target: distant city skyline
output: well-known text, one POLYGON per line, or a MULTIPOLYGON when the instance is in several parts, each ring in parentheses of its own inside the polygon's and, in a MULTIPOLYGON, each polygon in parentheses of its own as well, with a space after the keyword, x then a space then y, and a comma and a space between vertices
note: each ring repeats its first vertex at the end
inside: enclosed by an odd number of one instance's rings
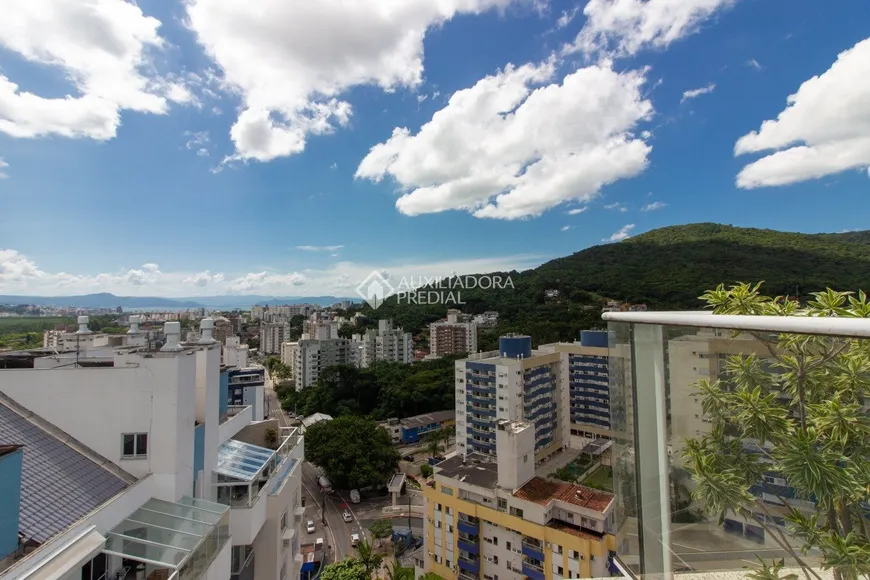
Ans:
POLYGON ((60 295, 105 291, 125 296, 260 295, 348 295, 374 269, 404 277, 523 270, 596 244, 613 243, 667 225, 707 221, 806 233, 861 229, 866 198, 870 152, 861 130, 870 122, 868 3, 823 6, 809 0, 790 2, 786 11, 774 3, 731 0, 638 1, 502 0, 409 0, 384 7, 383 0, 320 1, 306 8, 281 0, 260 0, 257 15, 239 0, 197 0, 134 4, 117 0, 51 0, 52 11, 41 12, 38 4, 14 1, 0 27, 0 294, 60 295))

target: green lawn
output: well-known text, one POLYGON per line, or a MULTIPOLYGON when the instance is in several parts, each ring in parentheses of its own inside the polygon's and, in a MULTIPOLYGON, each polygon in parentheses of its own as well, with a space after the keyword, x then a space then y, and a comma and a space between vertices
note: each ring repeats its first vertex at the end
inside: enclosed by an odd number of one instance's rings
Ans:
POLYGON ((612 492, 613 488, 613 477, 611 467, 605 466, 601 466, 582 482, 580 484, 593 488, 612 492))

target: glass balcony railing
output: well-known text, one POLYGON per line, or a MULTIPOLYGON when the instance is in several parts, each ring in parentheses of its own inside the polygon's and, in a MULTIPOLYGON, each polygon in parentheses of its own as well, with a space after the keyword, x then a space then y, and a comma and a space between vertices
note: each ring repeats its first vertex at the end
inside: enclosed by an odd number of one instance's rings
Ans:
POLYGON ((611 419, 615 435, 612 454, 616 508, 616 559, 623 568, 640 578, 666 577, 673 572, 742 572, 783 560, 785 568, 803 578, 817 578, 824 564, 834 564, 842 578, 865 577, 870 556, 870 507, 868 503, 870 422, 866 397, 870 397, 870 325, 870 307, 860 299, 850 308, 849 303, 807 316, 752 316, 678 312, 604 313, 610 333, 610 366, 611 419))

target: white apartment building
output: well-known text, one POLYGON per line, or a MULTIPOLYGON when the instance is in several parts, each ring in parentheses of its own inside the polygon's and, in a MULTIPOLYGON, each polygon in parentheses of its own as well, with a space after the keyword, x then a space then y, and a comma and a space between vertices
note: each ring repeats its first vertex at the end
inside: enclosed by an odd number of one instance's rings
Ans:
POLYGON ((379 320, 379 326, 377 330, 371 329, 362 335, 357 334, 353 335, 353 341, 359 344, 360 368, 366 368, 376 361, 385 361, 409 364, 414 360, 413 341, 411 332, 405 332, 400 328, 394 328, 391 320, 379 320))
POLYGON ((304 338, 296 342, 289 342, 282 344, 281 349, 282 362, 289 367, 297 390, 312 386, 318 379, 325 368, 337 365, 347 365, 358 366, 357 351, 350 340, 338 338, 321 340, 304 338))
POLYGON ((226 338, 222 351, 223 365, 244 368, 248 366, 249 352, 249 347, 245 344, 241 344, 241 339, 237 336, 230 336, 226 338))
MULTIPOLYGON (((280 429, 277 441, 270 440, 267 429, 277 429, 277 421, 254 421, 252 406, 228 407, 220 344, 212 338, 212 319, 201 321, 202 335, 196 343, 181 343, 179 322, 165 324, 166 344, 157 351, 146 347, 135 323, 121 346, 26 358, 19 352, 0 369, 0 438, 11 447, 21 446, 21 461, 0 461, 1 481, 19 494, 18 549, 0 556, 0 576, 3 580, 99 578, 136 573, 152 579, 169 580, 296 580, 300 574, 301 472, 305 444, 296 429, 280 429), (82 463, 79 469, 69 469, 66 460, 82 463)), ((80 335, 87 336, 87 317, 80 317, 80 335)))
POLYGON ((459 354, 463 353, 472 354, 477 352, 478 344, 478 324, 473 321, 464 320, 461 313, 457 310, 452 309, 448 311, 446 320, 431 323, 429 328, 430 336, 429 344, 431 357, 439 357, 452 354, 459 354))
POLYGON ((260 352, 266 354, 279 354, 282 343, 289 340, 290 330, 289 324, 285 322, 278 322, 274 323, 268 322, 262 322, 260 329, 260 352))

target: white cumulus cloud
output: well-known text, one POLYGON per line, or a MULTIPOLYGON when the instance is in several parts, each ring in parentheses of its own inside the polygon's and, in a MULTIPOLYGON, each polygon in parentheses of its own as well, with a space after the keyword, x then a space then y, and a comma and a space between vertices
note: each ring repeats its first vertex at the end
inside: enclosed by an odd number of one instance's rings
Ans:
POLYGON ((8 168, 8 163, 7 163, 2 159, 0 159, 0 179, 3 179, 8 178, 8 174, 4 171, 8 168))
POLYGON ((630 237, 630 232, 635 228, 635 224, 627 224, 621 228, 616 232, 609 237, 602 239, 602 242, 618 242, 630 237))
POLYGON ((651 203, 647 204, 641 208, 641 211, 646 212, 655 211, 663 208, 667 206, 667 204, 660 201, 656 201, 651 203))
POLYGON ((696 32, 704 22, 719 12, 731 7, 737 0, 589 0, 582 11, 587 21, 575 40, 564 49, 565 53, 582 52, 589 54, 600 53, 616 56, 630 56, 646 49, 661 49, 682 38, 696 32))
POLYGON ((566 213, 569 215, 577 215, 584 212, 588 210, 588 206, 583 206, 585 207, 575 208, 567 211, 566 213))
POLYGON ((472 14, 530 0, 321 0, 311 2, 279 0, 257 0, 254 8, 249 0, 189 0, 185 3, 189 23, 199 42, 221 70, 226 84, 242 97, 241 111, 230 133, 237 152, 230 159, 265 161, 302 152, 308 135, 328 133, 349 123, 353 108, 340 95, 349 88, 361 85, 375 85, 385 90, 419 85, 423 78, 423 41, 427 31, 459 14, 472 14))
POLYGON ((735 155, 764 152, 769 152, 766 156, 749 164, 737 175, 737 186, 748 189, 769 186, 779 186, 814 179, 848 170, 870 167, 870 37, 841 53, 827 71, 806 81, 787 100, 788 106, 773 120, 764 121, 758 131, 753 131, 738 139, 735 148, 735 155))
POLYGON ((566 201, 587 201, 595 197, 604 185, 639 174, 646 167, 650 146, 632 133, 638 123, 649 118, 654 108, 641 92, 645 80, 644 71, 615 72, 608 66, 592 66, 575 71, 556 82, 553 62, 510 66, 477 82, 473 87, 455 92, 449 100, 415 136, 406 128, 395 128, 389 140, 374 146, 358 166, 356 177, 378 181, 390 176, 404 191, 395 206, 406 216, 463 209, 480 218, 514 219, 535 216, 566 201))
POLYGON ((681 104, 687 101, 706 94, 712 93, 716 87, 715 83, 710 83, 703 87, 695 89, 688 90, 684 92, 681 99, 681 104))
POLYGON ((328 245, 324 246, 308 245, 301 245, 296 247, 296 249, 304 251, 317 252, 335 252, 343 248, 343 245, 328 245))
POLYGON ((165 41, 158 33, 160 21, 144 14, 134 3, 121 0, 4 0, 0 9, 0 47, 16 53, 29 62, 57 69, 71 83, 75 93, 62 98, 48 98, 23 90, 7 76, 0 74, 0 131, 14 137, 29 138, 51 135, 107 140, 113 138, 120 123, 120 111, 125 110, 157 114, 167 113, 169 102, 192 103, 193 97, 179 80, 156 76, 150 54, 165 47, 165 41))

